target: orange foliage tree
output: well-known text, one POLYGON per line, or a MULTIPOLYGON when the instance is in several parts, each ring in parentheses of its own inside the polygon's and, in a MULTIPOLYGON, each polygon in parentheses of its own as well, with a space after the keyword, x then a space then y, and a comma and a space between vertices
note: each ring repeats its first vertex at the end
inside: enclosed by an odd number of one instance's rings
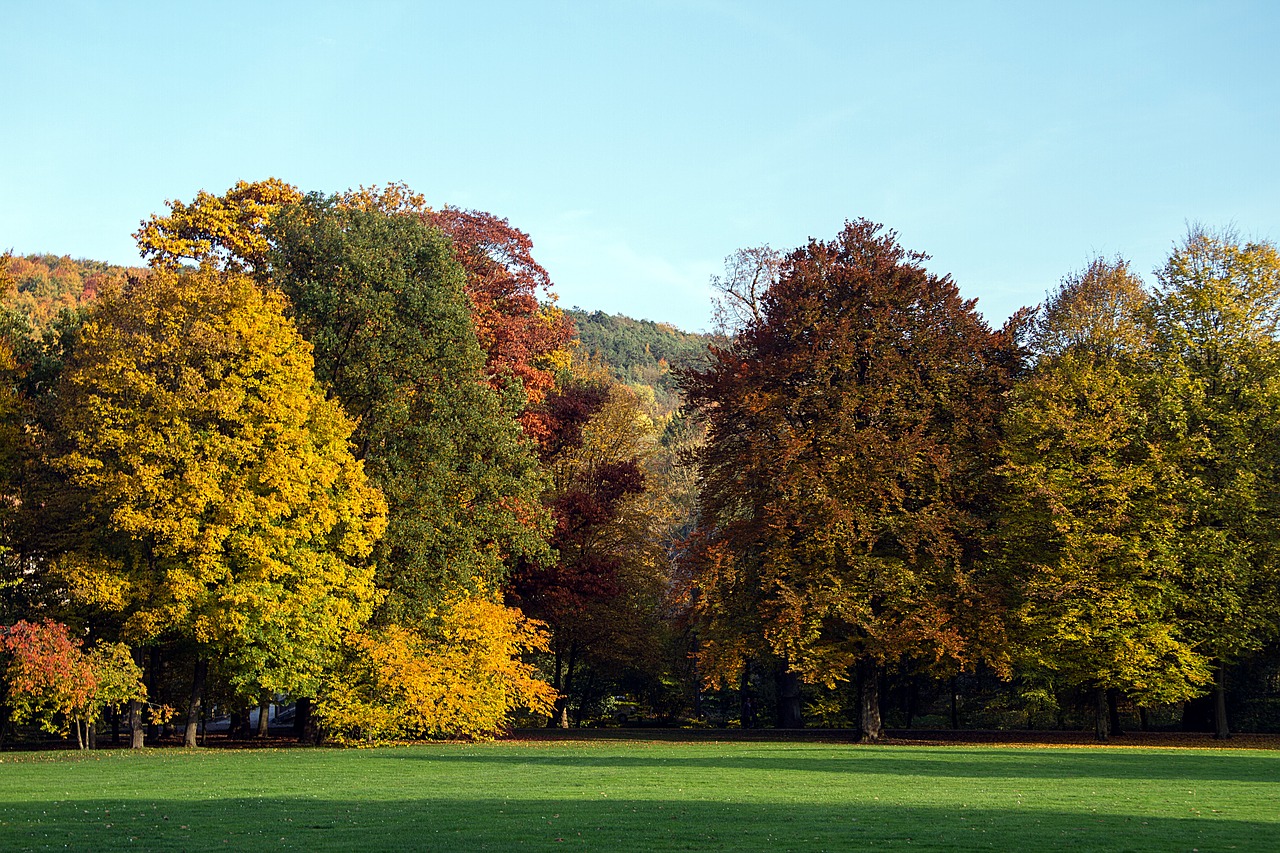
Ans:
POLYGON ((813 242, 784 260, 778 281, 764 294, 760 320, 750 320, 731 346, 715 350, 711 368, 687 376, 689 399, 709 423, 709 439, 700 453, 700 528, 687 554, 696 573, 705 659, 722 668, 711 675, 735 679, 751 653, 774 657, 787 672, 826 685, 856 677, 861 685, 863 735, 872 741, 881 735, 878 686, 884 666, 909 659, 952 668, 972 661, 984 590, 976 566, 994 463, 1000 398, 1010 382, 1007 336, 992 333, 950 279, 926 272, 922 256, 899 247, 894 234, 864 220, 849 224, 833 242, 813 242))
POLYGON ((38 623, 22 620, 0 632, 0 649, 6 653, 4 678, 7 691, 5 699, 15 723, 35 722, 50 733, 65 733, 69 727, 74 727, 78 745, 83 749, 88 745, 88 731, 104 707, 146 697, 140 672, 124 644, 106 644, 85 653, 81 641, 70 636, 66 625, 46 619, 38 623))

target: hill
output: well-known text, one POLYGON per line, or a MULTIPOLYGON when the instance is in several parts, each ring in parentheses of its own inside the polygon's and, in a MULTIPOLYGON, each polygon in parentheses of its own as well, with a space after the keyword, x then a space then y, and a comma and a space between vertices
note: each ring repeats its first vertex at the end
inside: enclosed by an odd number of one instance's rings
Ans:
POLYGON ((577 308, 567 311, 577 326, 581 352, 605 365, 617 379, 631 386, 647 386, 653 389, 657 409, 666 414, 679 407, 678 387, 673 370, 681 368, 702 368, 708 363, 708 345, 719 340, 717 336, 683 331, 669 324, 635 319, 621 315, 612 315, 599 311, 589 312, 577 308))

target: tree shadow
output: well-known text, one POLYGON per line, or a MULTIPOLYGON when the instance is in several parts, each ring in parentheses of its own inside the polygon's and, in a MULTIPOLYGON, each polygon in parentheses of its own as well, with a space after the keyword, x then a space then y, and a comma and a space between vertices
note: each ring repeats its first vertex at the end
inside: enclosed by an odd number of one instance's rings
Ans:
POLYGON ((831 807, 782 802, 735 802, 673 799, 596 799, 552 800, 469 797, 461 793, 456 797, 383 801, 264 797, 124 802, 119 797, 0 805, 0 848, 17 851, 51 848, 79 850, 212 850, 277 848, 313 850, 509 850, 513 849, 650 850, 845 850, 888 845, 927 850, 1025 849, 1046 850, 1087 849, 1096 850, 1255 849, 1275 841, 1274 822, 1209 817, 1172 819, 1025 808, 1003 810, 853 805, 831 807))
POLYGON ((633 748, 624 755, 610 753, 607 745, 598 754, 575 747, 572 751, 514 756, 507 752, 476 750, 407 753, 400 757, 409 760, 583 768, 683 768, 691 770, 734 770, 743 772, 861 774, 938 778, 1099 779, 1272 782, 1280 777, 1280 755, 1263 752, 1248 753, 1134 752, 1071 750, 1038 751, 931 748, 879 748, 789 747, 783 755, 774 748, 752 755, 739 746, 724 755, 681 756, 667 748, 659 755, 636 754, 633 748))

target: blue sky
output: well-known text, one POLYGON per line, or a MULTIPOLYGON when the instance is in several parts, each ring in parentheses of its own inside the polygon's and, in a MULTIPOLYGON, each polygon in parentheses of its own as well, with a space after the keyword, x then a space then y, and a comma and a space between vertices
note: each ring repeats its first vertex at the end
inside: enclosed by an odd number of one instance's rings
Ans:
POLYGON ((0 247, 135 263, 131 232, 166 200, 273 175, 312 191, 404 180, 432 202, 490 210, 530 233, 563 303, 702 328, 709 324, 709 277, 736 248, 767 243, 783 249, 836 234, 845 220, 865 216, 897 230, 904 246, 927 252, 995 324, 1098 254, 1125 256, 1148 279, 1190 222, 1237 227, 1245 236, 1280 239, 1280 3, 659 2, 627 3, 68 3, 9 0, 0 5, 0 83, 6 115, 0 127, 0 247))

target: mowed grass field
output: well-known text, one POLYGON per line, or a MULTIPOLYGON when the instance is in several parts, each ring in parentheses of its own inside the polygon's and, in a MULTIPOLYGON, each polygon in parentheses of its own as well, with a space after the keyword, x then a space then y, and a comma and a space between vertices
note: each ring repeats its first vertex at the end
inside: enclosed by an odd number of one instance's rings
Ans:
POLYGON ((784 742, 673 743, 598 741, 425 745, 363 750, 289 749, 0 754, 0 850, 649 850, 845 850, 875 848, 935 850, 1280 850, 1280 752, 1259 750, 869 746, 784 742))

